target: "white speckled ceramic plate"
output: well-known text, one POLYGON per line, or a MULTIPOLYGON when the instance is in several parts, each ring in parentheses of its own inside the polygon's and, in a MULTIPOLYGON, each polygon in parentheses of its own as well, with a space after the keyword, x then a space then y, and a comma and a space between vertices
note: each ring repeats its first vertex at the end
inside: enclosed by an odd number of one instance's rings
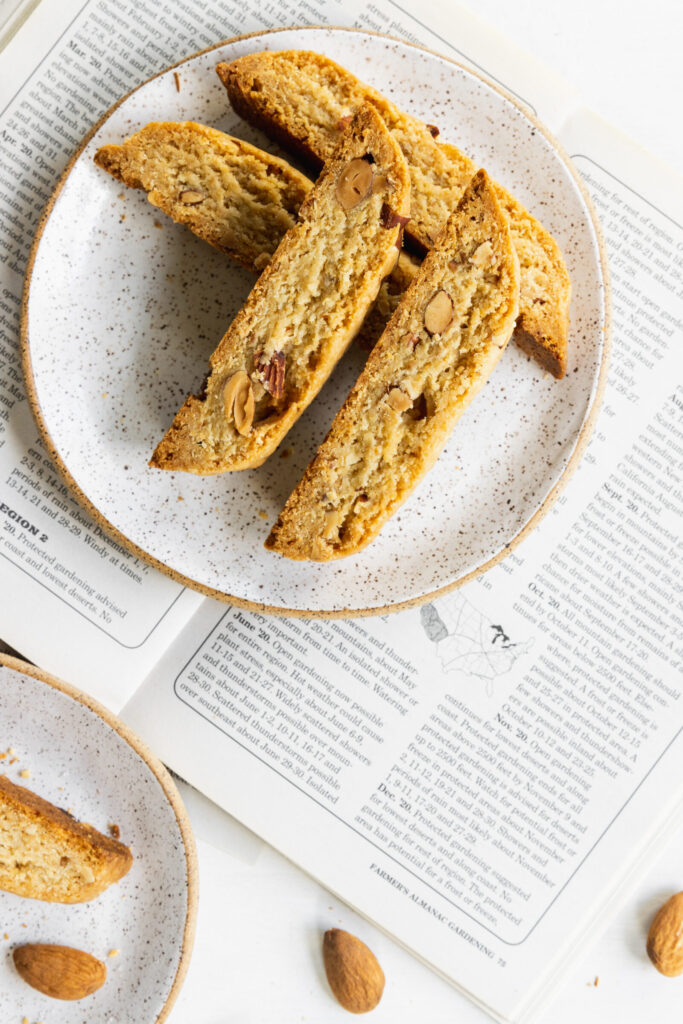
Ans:
POLYGON ((0 1020, 5 1024, 25 1019, 53 1024, 148 1024, 165 1020, 177 995, 188 966, 193 941, 197 896, 196 864, 193 838, 179 795, 168 773, 126 726, 98 704, 71 687, 18 660, 0 655, 0 754, 0 772, 106 833, 111 822, 119 826, 121 840, 130 846, 135 860, 128 874, 94 900, 83 904, 67 905, 39 901, 0 891, 0 1020), (53 943, 81 948, 107 963, 107 981, 97 993, 76 1002, 58 1002, 29 987, 14 970, 11 949, 26 942, 53 943))
POLYGON ((503 556, 540 518, 572 470, 588 438, 604 378, 607 345, 604 258, 590 202, 567 158, 537 122, 499 88, 454 62, 406 43, 345 29, 294 29, 239 38, 179 63, 180 92, 171 69, 145 83, 109 112, 85 143, 60 184, 37 239, 24 311, 25 366, 33 409, 52 455, 76 492, 104 526, 158 567, 202 591, 239 603, 288 614, 359 614, 403 606, 457 585, 503 556), (489 383, 458 425, 438 464, 373 544, 357 556, 326 565, 290 562, 262 548, 270 528, 359 371, 363 356, 355 345, 312 407, 280 446, 294 453, 284 460, 279 451, 260 469, 205 478, 148 469, 148 458, 187 395, 201 386, 209 356, 253 285, 253 278, 180 227, 162 218, 141 193, 129 191, 96 168, 91 157, 100 144, 120 141, 152 120, 199 120, 269 148, 270 142, 234 115, 214 70, 217 62, 261 49, 308 48, 327 54, 425 120, 440 125, 442 140, 456 143, 508 187, 546 224, 560 242, 571 272, 574 293, 569 364, 567 378, 556 383, 511 344, 489 383))

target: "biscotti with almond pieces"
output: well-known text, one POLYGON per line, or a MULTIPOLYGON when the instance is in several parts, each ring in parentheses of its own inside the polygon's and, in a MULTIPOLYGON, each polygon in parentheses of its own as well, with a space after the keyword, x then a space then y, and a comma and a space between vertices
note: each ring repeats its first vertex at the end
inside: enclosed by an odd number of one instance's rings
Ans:
MULTIPOLYGON (((315 167, 325 160, 347 119, 361 103, 373 103, 400 144, 410 168, 412 181, 411 220, 406 230, 406 239, 422 254, 430 248, 477 168, 474 162, 453 145, 442 145, 434 138, 434 128, 399 110, 395 105, 340 66, 322 55, 306 51, 256 52, 216 66, 235 111, 315 167)), ((561 378, 566 371, 571 283, 560 248, 547 230, 500 185, 494 184, 497 196, 510 218, 513 239, 519 256, 521 278, 520 307, 516 338, 521 347, 557 378, 561 378)))
MULTIPOLYGON (((217 130, 194 122, 152 122, 120 144, 108 144, 97 150, 93 159, 98 166, 129 187, 146 191, 149 202, 175 221, 188 227, 195 235, 249 270, 259 274, 268 263, 284 235, 294 224, 300 207, 313 186, 313 182, 285 161, 267 152, 217 130)), ((402 250, 396 268, 381 286, 375 305, 369 312, 359 332, 358 343, 368 351, 381 334, 416 263, 406 252, 402 250)))
POLYGON ((2 775, 0 779, 0 889, 25 897, 59 903, 78 903, 92 900, 112 884, 119 881, 130 869, 133 859, 130 849, 122 843, 75 819, 67 812, 2 775))
POLYGON ((119 145, 111 144, 100 147, 94 155, 95 164, 129 187, 145 190, 150 203, 217 249, 249 269, 263 270, 285 233, 294 225, 299 209, 313 185, 308 178, 285 161, 213 128, 193 122, 151 122, 119 145))
POLYGON ((266 543, 266 547, 292 559, 329 560, 353 554, 366 547, 434 463, 458 419, 488 379, 512 333, 519 308, 519 267, 507 220, 485 171, 478 171, 402 299, 319 450, 287 502, 266 543))
POLYGON ((367 105, 357 112, 335 147, 316 184, 300 208, 296 224, 287 232, 245 303, 211 357, 210 372, 202 395, 189 397, 155 451, 150 464, 158 468, 206 474, 245 469, 260 465, 274 450, 317 393, 356 334, 385 277, 395 265, 402 227, 408 215, 411 182, 402 152, 374 107, 367 105))

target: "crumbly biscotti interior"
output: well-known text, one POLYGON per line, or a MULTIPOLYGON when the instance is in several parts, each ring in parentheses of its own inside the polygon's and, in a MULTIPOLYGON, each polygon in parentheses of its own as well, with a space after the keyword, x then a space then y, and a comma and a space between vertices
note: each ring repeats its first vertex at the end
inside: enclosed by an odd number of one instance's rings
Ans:
POLYGON ((357 332, 384 279, 396 262, 401 229, 409 207, 409 174, 399 147, 373 107, 365 106, 353 118, 299 212, 297 223, 289 230, 212 357, 204 394, 188 398, 152 457, 152 467, 206 474, 255 467, 265 460, 314 397, 357 332))
POLYGON ((131 851, 123 844, 72 818, 69 814, 28 790, 12 783, 4 776, 0 776, 0 889, 22 896, 54 902, 75 903, 89 901, 126 874, 132 863, 131 851))
POLYGON ((356 553, 371 541, 435 461, 460 415, 488 379, 513 331, 519 303, 519 268, 507 221, 485 171, 478 171, 401 301, 320 449, 286 504, 265 545, 292 559, 328 560, 356 553))
MULTIPOLYGON (((298 155, 316 164, 325 159, 349 116, 362 102, 373 102, 401 146, 412 176, 411 219, 405 235, 422 254, 432 245, 477 167, 472 160, 454 146, 437 143, 433 128, 398 109, 384 97, 325 56, 307 51, 283 51, 250 54, 216 68, 235 110, 298 155)), ((495 185, 498 197, 509 215, 522 274, 520 301, 519 338, 523 348, 559 379, 566 369, 571 282, 560 249, 550 234, 501 186, 495 185)))
POLYGON ((128 186, 146 191, 149 202, 216 248, 249 269, 261 270, 272 256, 285 233, 294 225, 299 208, 312 187, 311 181, 285 161, 215 129, 193 122, 152 122, 119 145, 106 145, 97 150, 94 160, 97 165, 128 186))

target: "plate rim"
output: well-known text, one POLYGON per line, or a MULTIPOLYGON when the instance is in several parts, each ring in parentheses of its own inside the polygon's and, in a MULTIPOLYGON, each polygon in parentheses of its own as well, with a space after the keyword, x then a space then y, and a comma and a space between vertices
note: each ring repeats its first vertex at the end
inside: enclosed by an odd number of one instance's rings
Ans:
POLYGON ((280 617, 324 619, 365 618, 407 610, 437 599, 463 586, 497 565, 535 529, 550 510, 578 467, 592 434, 603 401, 611 355, 612 331, 611 281, 607 253, 601 225, 590 195, 566 150, 545 125, 520 99, 478 70, 428 47, 385 33, 348 26, 318 25, 289 26, 260 30, 227 38, 193 53, 151 75, 126 93, 107 109, 86 134, 60 176, 40 217, 30 250, 25 274, 20 313, 20 346, 23 371, 29 405, 43 444, 60 475, 80 504, 106 533, 129 552, 176 582, 208 597, 246 610, 280 617), (289 608, 251 600, 213 588, 179 572, 138 546, 109 521, 88 497, 73 477, 54 444, 44 419, 35 384, 30 349, 28 308, 33 269, 44 230, 57 200, 77 161, 92 138, 120 105, 149 82, 190 61, 225 46, 252 38, 298 31, 352 32, 388 40, 435 56, 465 71, 502 96, 522 113, 547 140, 569 172, 585 203, 596 238, 604 295, 603 345, 600 365, 592 401, 564 470, 534 513, 522 527, 496 554, 462 576, 430 591, 401 601, 366 608, 322 609, 289 608))
POLYGON ((177 999, 188 971, 195 939, 198 905, 198 865, 195 841, 188 815, 176 786, 168 770, 139 736, 111 711, 98 701, 69 683, 20 658, 0 652, 0 667, 8 668, 22 675, 27 675, 60 692, 90 710, 123 739, 142 759, 155 777, 174 814, 180 831, 185 857, 187 889, 186 911, 178 966, 163 1006, 158 1014, 150 1024, 164 1024, 177 999))

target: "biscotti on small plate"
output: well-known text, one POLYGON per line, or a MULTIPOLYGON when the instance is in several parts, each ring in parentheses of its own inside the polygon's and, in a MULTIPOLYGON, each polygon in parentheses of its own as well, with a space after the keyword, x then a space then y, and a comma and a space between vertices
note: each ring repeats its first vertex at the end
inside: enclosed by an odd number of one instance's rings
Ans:
POLYGON ((270 455, 317 393, 357 332, 383 281, 397 261, 397 248, 409 207, 410 177, 401 150, 373 106, 365 106, 353 117, 299 211, 297 223, 288 231, 210 360, 210 372, 202 395, 190 395, 154 453, 150 465, 163 469, 209 474, 256 467, 270 455))
MULTIPOLYGON (((406 229, 406 238, 421 255, 431 247, 476 169, 474 162, 453 145, 441 145, 434 136, 435 128, 398 109, 390 101, 327 57, 308 51, 264 52, 245 55, 230 63, 220 63, 217 69, 235 111, 315 167, 328 157, 344 124, 361 103, 373 103, 401 146, 409 166, 412 185, 411 220, 406 229)), ((559 379, 566 371, 571 282, 560 250, 550 233, 501 186, 494 184, 498 199, 510 218, 512 235, 519 259, 521 274, 520 311, 516 338, 523 349, 559 379)))
POLYGON ((487 381, 512 333, 519 308, 519 267, 506 215, 501 210, 495 190, 484 171, 478 171, 410 285, 316 455, 285 506, 265 545, 289 558, 325 561, 358 552, 369 543, 434 463, 459 417, 487 381))
POLYGON ((96 164, 129 187, 145 190, 150 203, 217 249, 249 269, 261 270, 275 251, 285 233, 294 225, 299 208, 312 188, 311 181, 285 161, 213 128, 193 122, 152 122, 119 145, 110 144, 99 148, 93 157, 96 164))
POLYGON ((24 787, 14 784, 4 775, 0 775, 0 889, 25 897, 59 903, 79 903, 92 900, 129 871, 133 860, 130 849, 122 843, 73 818, 67 811, 57 807, 24 787))

